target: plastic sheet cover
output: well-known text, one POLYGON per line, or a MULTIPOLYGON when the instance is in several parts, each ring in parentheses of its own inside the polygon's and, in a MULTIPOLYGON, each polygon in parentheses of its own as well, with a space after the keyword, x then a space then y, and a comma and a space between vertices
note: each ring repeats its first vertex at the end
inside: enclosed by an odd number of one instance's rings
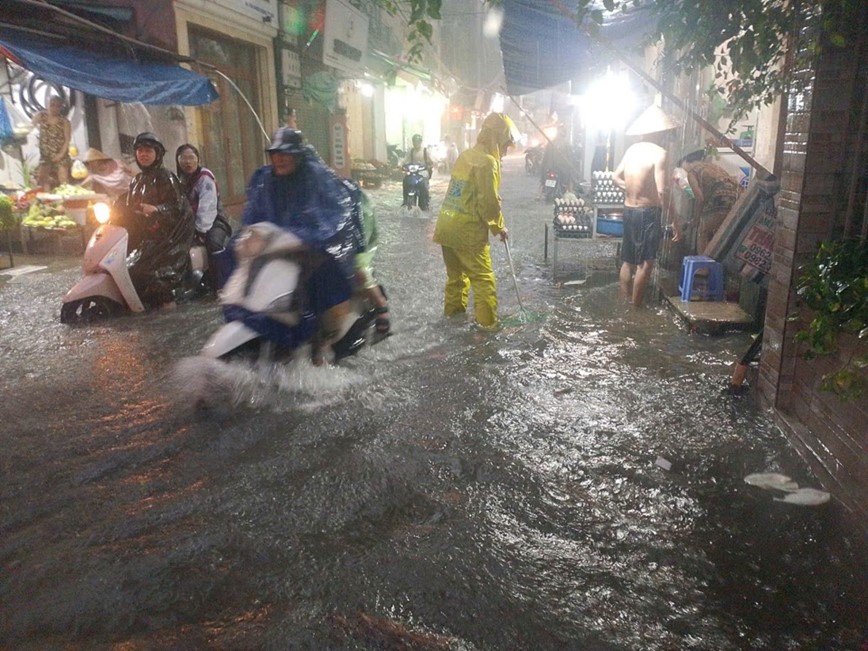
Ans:
POLYGON ((126 103, 139 102, 152 105, 203 105, 218 99, 218 93, 208 78, 176 65, 149 60, 139 60, 132 58, 119 58, 67 44, 52 42, 29 34, 25 37, 13 32, 0 29, 0 53, 30 71, 51 82, 72 88, 100 98, 126 103))
MULTIPOLYGON (((574 13, 573 3, 553 0, 503 0, 504 19, 500 37, 508 93, 513 96, 553 87, 570 80, 579 79, 585 70, 613 60, 613 55, 597 43, 560 9, 565 8, 567 14, 574 13)), ((599 31, 601 35, 624 53, 640 44, 644 36, 653 26, 647 8, 632 8, 626 12, 604 12, 604 21, 599 31)), ((602 10, 602 2, 597 2, 598 8, 602 10)))

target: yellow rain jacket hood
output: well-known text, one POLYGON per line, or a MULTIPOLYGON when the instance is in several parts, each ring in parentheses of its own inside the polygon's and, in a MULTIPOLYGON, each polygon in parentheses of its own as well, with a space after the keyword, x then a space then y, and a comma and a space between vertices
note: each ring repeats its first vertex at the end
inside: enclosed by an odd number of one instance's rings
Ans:
POLYGON ((501 177, 501 158, 513 140, 514 125, 509 117, 500 113, 491 113, 484 120, 475 146, 463 152, 455 162, 449 186, 440 211, 434 234, 434 241, 440 245, 467 251, 474 251, 485 247, 488 242, 488 234, 498 235, 504 227, 499 188, 501 177))

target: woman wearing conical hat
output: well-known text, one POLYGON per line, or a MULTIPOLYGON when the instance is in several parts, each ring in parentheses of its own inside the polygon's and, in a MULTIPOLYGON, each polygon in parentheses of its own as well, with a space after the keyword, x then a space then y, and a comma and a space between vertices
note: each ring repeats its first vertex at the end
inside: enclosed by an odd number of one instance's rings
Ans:
MULTIPOLYGON (((621 249, 620 290, 621 296, 637 307, 643 304, 645 288, 651 276, 662 236, 661 214, 663 206, 667 205, 669 182, 668 158, 666 146, 677 126, 673 119, 655 105, 651 105, 630 126, 625 133, 629 136, 638 136, 642 139, 628 148, 614 174, 614 181, 625 192, 624 211, 624 231, 621 249)), ((680 227, 677 217, 672 213, 673 241, 680 239, 680 227)))
POLYGON ((82 182, 82 186, 99 193, 107 195, 112 201, 128 190, 131 181, 134 175, 126 166, 95 148, 90 148, 86 153, 83 161, 89 174, 82 182))

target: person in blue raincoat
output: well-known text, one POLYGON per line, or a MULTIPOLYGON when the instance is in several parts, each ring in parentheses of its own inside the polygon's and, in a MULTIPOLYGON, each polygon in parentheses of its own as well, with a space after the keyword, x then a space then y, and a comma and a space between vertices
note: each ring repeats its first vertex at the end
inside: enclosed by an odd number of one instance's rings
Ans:
POLYGON ((305 144, 302 131, 288 127, 282 127, 276 131, 267 151, 271 163, 256 170, 248 183, 246 204, 241 219, 242 226, 267 221, 287 229, 299 238, 313 254, 319 254, 313 259, 313 268, 307 280, 307 307, 317 318, 319 331, 314 343, 314 362, 321 362, 323 348, 335 339, 340 324, 350 311, 349 300, 353 292, 354 256, 364 248, 358 197, 353 196, 352 188, 333 172, 322 160, 311 146, 305 144))

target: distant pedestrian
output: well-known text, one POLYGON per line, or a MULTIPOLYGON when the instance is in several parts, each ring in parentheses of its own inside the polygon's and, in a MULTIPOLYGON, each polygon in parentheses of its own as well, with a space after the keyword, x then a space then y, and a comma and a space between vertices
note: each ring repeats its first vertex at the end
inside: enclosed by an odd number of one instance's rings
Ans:
MULTIPOLYGON (((662 235, 661 216, 669 195, 669 185, 668 154, 665 146, 676 128, 675 122, 656 105, 652 105, 637 118, 625 133, 629 136, 641 136, 642 140, 632 145, 628 148, 614 174, 614 181, 625 192, 624 231, 621 250, 620 291, 622 297, 628 299, 637 307, 643 305, 645 289, 655 264, 662 235)), ((680 238, 680 226, 673 213, 671 221, 673 229, 673 241, 677 242, 680 238)))
POLYGON ((447 275, 444 303, 444 313, 447 317, 466 313, 469 290, 473 291, 476 323, 484 327, 493 327, 498 323, 496 284, 490 255, 489 234, 499 236, 504 243, 508 238, 508 231, 504 223, 499 192, 501 177, 501 159, 514 143, 515 126, 509 117, 501 113, 491 113, 484 120, 475 146, 462 152, 457 158, 435 228, 434 242, 441 245, 447 275))
POLYGON ((450 175, 459 154, 458 148, 451 136, 447 135, 444 138, 446 170, 450 175))

